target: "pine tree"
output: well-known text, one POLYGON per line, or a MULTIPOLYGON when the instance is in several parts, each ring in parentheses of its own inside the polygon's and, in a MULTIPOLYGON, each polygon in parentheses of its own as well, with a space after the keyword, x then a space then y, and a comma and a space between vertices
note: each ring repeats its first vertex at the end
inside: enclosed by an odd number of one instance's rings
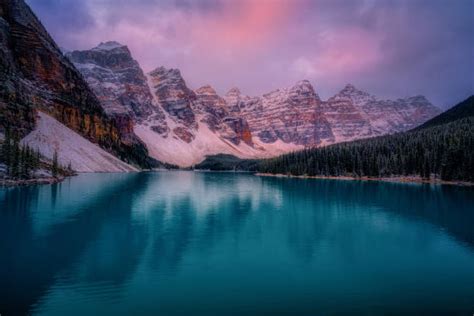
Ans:
POLYGON ((27 178, 27 174, 26 153, 26 147, 21 145, 19 153, 19 167, 18 178, 24 179, 27 178))
POLYGON ((19 178, 20 174, 21 162, 21 152, 19 144, 18 136, 14 136, 13 140, 13 144, 11 149, 10 158, 10 173, 9 175, 14 178, 19 178))
POLYGON ((10 129, 8 127, 5 131, 5 136, 3 144, 2 143, 1 154, 0 159, 4 162, 7 167, 7 172, 9 173, 11 163, 10 158, 11 160, 11 153, 12 147, 11 142, 12 142, 10 129))
POLYGON ((35 164, 35 169, 36 169, 40 168, 41 162, 41 155, 38 148, 35 153, 35 160, 34 158, 35 164))
POLYGON ((6 170, 7 176, 16 179, 28 179, 32 177, 34 173, 40 166, 40 155, 39 151, 35 151, 26 145, 20 145, 18 135, 14 134, 7 128, 5 131, 5 135, 4 140, 0 148, 0 161, 6 165, 6 170))
POLYGON ((58 155, 56 149, 53 155, 53 158, 51 172, 52 170, 52 176, 56 178, 57 177, 59 172, 58 155))

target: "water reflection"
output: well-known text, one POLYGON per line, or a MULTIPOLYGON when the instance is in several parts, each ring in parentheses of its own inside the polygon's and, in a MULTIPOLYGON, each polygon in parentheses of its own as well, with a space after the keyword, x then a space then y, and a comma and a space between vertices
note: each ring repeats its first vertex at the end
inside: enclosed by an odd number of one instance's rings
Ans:
MULTIPOLYGON (((314 312, 314 306, 334 312, 345 312, 332 305, 330 298, 347 296, 348 307, 359 304, 364 312, 376 295, 382 297, 381 307, 410 308, 399 304, 401 297, 391 297, 390 288, 405 289, 419 269, 425 269, 428 278, 419 280, 419 286, 426 286, 434 282, 429 278, 445 269, 456 268, 459 273, 473 273, 460 284, 459 278, 445 272, 445 286, 455 286, 459 290, 437 304, 456 299, 456 307, 463 311, 469 304, 467 298, 474 290, 467 281, 474 281, 474 268, 468 268, 474 257, 474 197, 472 190, 465 188, 366 182, 322 181, 263 178, 247 175, 181 172, 83 175, 55 185, 0 190, 0 257, 3 263, 0 269, 0 314, 5 315, 33 312, 51 314, 81 314, 95 312, 125 314, 142 310, 144 314, 167 313, 175 314, 178 305, 180 313, 226 313, 285 311, 314 312), (443 263, 429 265, 421 258, 434 259, 441 255, 453 257, 443 263), (211 295, 224 295, 234 293, 217 304, 211 295), (381 290, 377 278, 385 278, 389 288, 381 290), (246 292, 259 291, 258 300, 246 292), (316 284, 325 293, 314 293, 316 284)), ((414 297, 421 302, 430 299, 418 293, 414 297)), ((436 306, 438 312, 447 306, 436 306)), ((441 294, 428 291, 427 295, 441 294)), ((418 287, 412 285, 415 294, 418 287)))
MULTIPOLYGON (((133 267, 140 249, 140 243, 131 243, 138 232, 132 231, 133 235, 120 239, 120 234, 126 233, 125 229, 130 226, 130 206, 133 201, 128 198, 126 189, 130 187, 143 188, 144 183, 138 180, 137 175, 132 175, 110 182, 100 181, 100 186, 95 187, 98 192, 96 199, 88 200, 66 209, 55 210, 57 194, 63 191, 59 188, 69 183, 48 186, 8 189, 2 202, 2 209, 0 221, 2 225, 2 238, 0 244, 0 257, 4 258, 0 272, 2 283, 0 290, 0 304, 3 314, 25 314, 55 281, 55 276, 72 267, 81 255, 93 241, 97 241, 103 231, 109 228, 114 238, 107 247, 107 255, 117 269, 118 273, 113 274, 113 281, 120 282, 133 267), (74 215, 50 226, 47 231, 37 237, 33 229, 34 223, 31 214, 42 211, 61 214, 65 213, 74 215), (120 244, 120 252, 125 252, 125 257, 130 259, 129 265, 120 260, 120 266, 115 266, 119 261, 113 261, 113 248, 119 246, 117 243, 125 240, 130 241, 120 244), (38 197, 51 190, 51 204, 46 203, 46 208, 38 202, 38 197), (108 216, 113 211, 113 220, 108 216), (131 254, 130 258, 126 256, 127 251, 131 254), (110 205, 111 200, 117 202, 110 205)), ((103 277, 99 270, 95 270, 92 274, 98 277, 103 277)), ((76 186, 67 189, 74 191, 81 189, 76 186)), ((101 256, 92 256, 88 259, 97 259, 101 256)))

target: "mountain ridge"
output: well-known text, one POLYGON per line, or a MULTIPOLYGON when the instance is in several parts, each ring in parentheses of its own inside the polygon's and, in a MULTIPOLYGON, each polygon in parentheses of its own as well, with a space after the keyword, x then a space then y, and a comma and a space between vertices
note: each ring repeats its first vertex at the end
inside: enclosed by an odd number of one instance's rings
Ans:
POLYGON ((474 95, 471 96, 437 116, 431 119, 419 126, 414 129, 419 130, 451 122, 455 121, 461 118, 467 117, 474 116, 474 95))
MULTIPOLYGON (((308 80, 301 80, 288 87, 273 90, 258 96, 243 95, 238 87, 233 87, 221 97, 209 83, 194 90, 188 87, 180 70, 160 66, 146 74, 148 90, 143 79, 140 85, 148 103, 143 106, 143 116, 135 122, 135 129, 151 151, 154 158, 171 163, 178 163, 170 154, 173 143, 183 148, 182 154, 188 158, 179 157, 180 164, 186 167, 198 162, 211 153, 233 154, 241 158, 264 158, 307 147, 322 146, 335 143, 376 136, 408 130, 441 112, 424 97, 416 96, 391 100, 380 99, 347 83, 337 94, 323 101, 308 80), (221 148, 216 152, 209 147, 221 148), (187 143, 189 148, 184 150, 187 143)), ((112 73, 109 82, 130 86, 136 85, 130 76, 123 76, 116 70, 132 65, 137 73, 144 73, 125 45, 114 41, 102 43, 89 50, 72 52, 66 54, 84 75, 89 83, 103 98, 104 108, 109 103, 117 103, 124 111, 133 112, 131 105, 124 102, 131 97, 128 92, 116 88, 116 94, 104 93, 104 78, 99 67, 104 67, 103 59, 111 58, 121 50, 124 59, 102 71, 112 73), (97 60, 87 60, 85 67, 81 55, 96 56, 97 60), (102 78, 102 84, 98 83, 97 78, 102 78), (98 54, 109 57, 97 58, 98 54)))
POLYGON ((262 173, 310 177, 342 177, 354 179, 408 179, 419 182, 474 183, 474 117, 472 113, 472 103, 473 97, 470 98, 452 108, 457 115, 453 116, 447 111, 437 116, 424 127, 393 134, 335 144, 321 148, 306 149, 301 151, 262 161, 257 169, 262 173))
MULTIPOLYGON (((441 112, 424 97, 416 96, 394 100, 383 100, 357 88, 352 84, 346 84, 335 96, 323 101, 308 80, 301 80, 288 87, 273 90, 258 96, 243 95, 238 87, 233 87, 221 97, 209 83, 194 90, 189 88, 180 70, 160 66, 146 74, 150 101, 144 108, 155 108, 156 115, 144 114, 141 120, 135 120, 135 129, 151 151, 153 158, 179 164, 186 167, 196 163, 213 153, 231 154, 243 158, 264 158, 307 147, 322 146, 334 143, 376 136, 408 130, 441 112), (184 156, 173 160, 171 153, 173 145, 180 147, 184 156)), ((82 66, 81 55, 103 55, 112 58, 117 51, 123 51, 123 65, 111 65, 105 70, 115 74, 109 81, 125 85, 135 85, 131 77, 122 76, 116 71, 132 63, 137 72, 143 72, 126 46, 117 42, 105 42, 90 50, 68 53, 67 55, 83 73, 91 86, 98 90, 98 94, 104 96, 105 108, 109 102, 116 102, 128 111, 133 111, 130 105, 123 101, 130 97, 128 92, 120 91, 112 96, 100 91, 105 87, 93 79, 101 76, 101 69, 92 65, 103 66, 103 59, 89 60, 87 66, 82 66)), ((140 85, 146 90, 144 80, 140 85)))

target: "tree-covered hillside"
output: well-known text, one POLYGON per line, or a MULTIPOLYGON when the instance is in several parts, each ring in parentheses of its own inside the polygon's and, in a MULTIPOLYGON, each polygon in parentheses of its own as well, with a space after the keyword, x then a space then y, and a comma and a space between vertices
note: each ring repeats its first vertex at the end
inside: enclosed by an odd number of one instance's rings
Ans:
MULTIPOLYGON (((317 176, 346 176, 361 177, 420 176, 426 179, 435 177, 444 180, 453 180, 474 181, 474 115, 446 123, 402 133, 346 143, 342 143, 326 147, 309 149, 284 155, 279 157, 263 161, 260 165, 259 170, 266 173, 317 176)), ((441 114, 436 122, 450 121, 441 114)))
POLYGON ((462 102, 456 105, 439 115, 431 119, 415 129, 418 130, 439 125, 447 123, 463 118, 474 116, 474 94, 462 102))

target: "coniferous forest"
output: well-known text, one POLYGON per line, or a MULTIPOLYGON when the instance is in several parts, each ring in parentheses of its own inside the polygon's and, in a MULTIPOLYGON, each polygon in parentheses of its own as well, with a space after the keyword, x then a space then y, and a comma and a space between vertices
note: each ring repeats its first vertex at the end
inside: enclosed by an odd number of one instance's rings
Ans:
MULTIPOLYGON (((288 154, 275 158, 262 161, 259 167, 260 172, 279 174, 316 176, 384 177, 399 176, 420 176, 425 179, 436 178, 443 180, 474 181, 474 116, 461 118, 451 115, 449 119, 444 118, 442 113, 435 121, 443 124, 431 124, 427 121, 426 127, 407 132, 351 142, 337 144, 320 148, 314 148, 288 154)), ((473 96, 454 108, 459 113, 468 113, 473 106, 473 96)))
POLYGON ((9 178, 18 179, 27 179, 31 178, 35 171, 39 169, 41 161, 41 157, 39 152, 34 150, 27 146, 20 145, 18 136, 11 133, 10 130, 6 130, 5 138, 0 148, 0 160, 6 167, 5 173, 9 178))
POLYGON ((46 170, 55 178, 59 176, 72 175, 74 174, 71 165, 64 167, 59 164, 57 151, 55 152, 51 162, 47 161, 39 152, 26 145, 20 145, 18 134, 7 129, 5 133, 5 138, 0 144, 0 165, 4 165, 4 171, 0 170, 0 175, 8 179, 24 180, 31 179, 36 177, 36 172, 41 169, 46 170))

